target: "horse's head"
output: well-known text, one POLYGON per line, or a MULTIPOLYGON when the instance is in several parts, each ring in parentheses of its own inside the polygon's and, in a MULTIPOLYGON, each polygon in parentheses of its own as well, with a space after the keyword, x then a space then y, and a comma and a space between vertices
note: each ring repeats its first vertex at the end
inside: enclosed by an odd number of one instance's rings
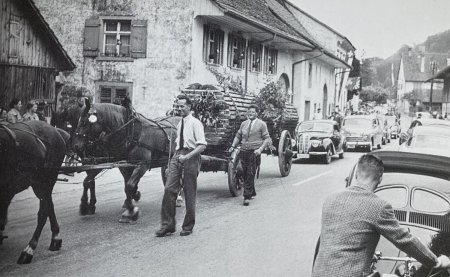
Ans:
POLYGON ((80 115, 76 128, 75 134, 72 140, 72 146, 76 153, 83 157, 85 152, 96 143, 101 136, 101 134, 105 132, 105 125, 101 123, 97 114, 95 107, 94 107, 87 98, 86 104, 80 115))

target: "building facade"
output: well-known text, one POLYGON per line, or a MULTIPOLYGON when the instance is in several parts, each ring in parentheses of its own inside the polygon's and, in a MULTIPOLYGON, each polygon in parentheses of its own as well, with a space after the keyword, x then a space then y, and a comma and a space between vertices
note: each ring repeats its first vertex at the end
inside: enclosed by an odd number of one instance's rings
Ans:
POLYGON ((225 82, 245 93, 256 94, 269 82, 278 82, 286 95, 298 110, 301 120, 311 118, 314 111, 320 107, 326 116, 336 103, 336 70, 349 67, 344 57, 338 57, 338 49, 330 50, 322 46, 301 24, 300 17, 290 10, 288 2, 273 0, 184 0, 177 1, 97 0, 72 1, 65 0, 35 0, 78 67, 73 73, 65 75, 65 82, 85 87, 94 97, 97 102, 119 102, 126 94, 130 95, 135 109, 149 117, 162 116, 171 107, 174 97, 184 88, 193 83, 219 85, 225 82))
MULTIPOLYGON (((7 107, 10 102, 13 98, 17 98, 21 100, 24 105, 30 100, 43 100, 49 102, 55 101, 56 81, 60 71, 70 71, 76 67, 61 45, 51 29, 31 0, 0 0, 1 13, 0 24, 0 106, 7 107)), ((46 116, 50 116, 50 108, 44 111, 46 116)))

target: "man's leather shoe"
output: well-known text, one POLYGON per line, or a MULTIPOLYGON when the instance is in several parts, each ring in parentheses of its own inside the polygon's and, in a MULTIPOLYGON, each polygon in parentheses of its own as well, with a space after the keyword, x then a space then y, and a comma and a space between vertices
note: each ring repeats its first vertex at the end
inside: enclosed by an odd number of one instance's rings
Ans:
POLYGON ((191 234, 192 234, 193 231, 191 230, 183 230, 180 232, 180 236, 187 236, 191 234))
POLYGON ((244 199, 243 204, 245 206, 249 206, 250 202, 250 200, 248 199, 244 199))
POLYGON ((163 237, 167 235, 169 235, 175 232, 175 229, 170 229, 162 228, 155 233, 156 237, 163 237))

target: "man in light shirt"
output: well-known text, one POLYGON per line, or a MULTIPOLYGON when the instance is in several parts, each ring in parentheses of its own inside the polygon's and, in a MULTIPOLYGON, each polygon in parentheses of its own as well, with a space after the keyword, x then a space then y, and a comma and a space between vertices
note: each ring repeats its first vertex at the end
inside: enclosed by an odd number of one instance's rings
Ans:
POLYGON ((177 130, 176 151, 169 164, 169 168, 161 210, 161 228, 156 233, 156 237, 162 237, 175 232, 176 228, 175 216, 176 212, 176 201, 178 193, 181 188, 181 184, 180 180, 182 180, 185 197, 185 204, 186 212, 180 235, 185 236, 192 234, 195 221, 195 209, 197 186, 197 178, 201 164, 201 154, 206 148, 206 142, 203 124, 191 114, 190 110, 192 105, 190 99, 184 95, 179 95, 177 101, 176 108, 183 118, 177 126, 177 130))

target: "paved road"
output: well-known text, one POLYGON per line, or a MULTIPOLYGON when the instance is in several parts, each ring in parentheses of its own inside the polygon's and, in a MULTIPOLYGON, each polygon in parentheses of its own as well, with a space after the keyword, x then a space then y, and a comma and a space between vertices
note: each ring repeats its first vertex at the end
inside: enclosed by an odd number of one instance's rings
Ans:
MULTIPOLYGON (((313 251, 320 229, 321 204, 328 194, 344 188, 344 179, 362 152, 346 153, 343 161, 335 158, 330 165, 298 161, 294 164, 290 176, 280 178, 276 157, 263 157, 260 179, 257 182, 257 198, 247 207, 242 206, 242 198, 229 197, 225 173, 202 173, 199 178, 197 221, 194 232, 191 236, 181 237, 177 234, 163 238, 155 238, 154 233, 159 227, 159 215, 163 189, 158 170, 147 173, 141 182, 142 199, 139 203, 141 216, 137 224, 131 225, 118 223, 124 198, 123 187, 118 171, 112 170, 97 180, 98 209, 95 215, 82 217, 77 214, 82 185, 57 183, 54 195, 55 208, 61 228, 63 247, 60 252, 51 252, 47 250, 50 240, 49 223, 45 227, 32 264, 20 266, 14 263, 30 238, 35 227, 38 202, 29 190, 17 195, 10 208, 9 221, 6 231, 9 237, 0 248, 0 276, 225 276, 309 276, 311 270, 313 251)), ((178 208, 178 223, 182 222, 183 208, 178 208)), ((74 182, 83 179, 81 174, 70 180, 74 182)), ((398 145, 394 140, 389 148, 398 145)))

